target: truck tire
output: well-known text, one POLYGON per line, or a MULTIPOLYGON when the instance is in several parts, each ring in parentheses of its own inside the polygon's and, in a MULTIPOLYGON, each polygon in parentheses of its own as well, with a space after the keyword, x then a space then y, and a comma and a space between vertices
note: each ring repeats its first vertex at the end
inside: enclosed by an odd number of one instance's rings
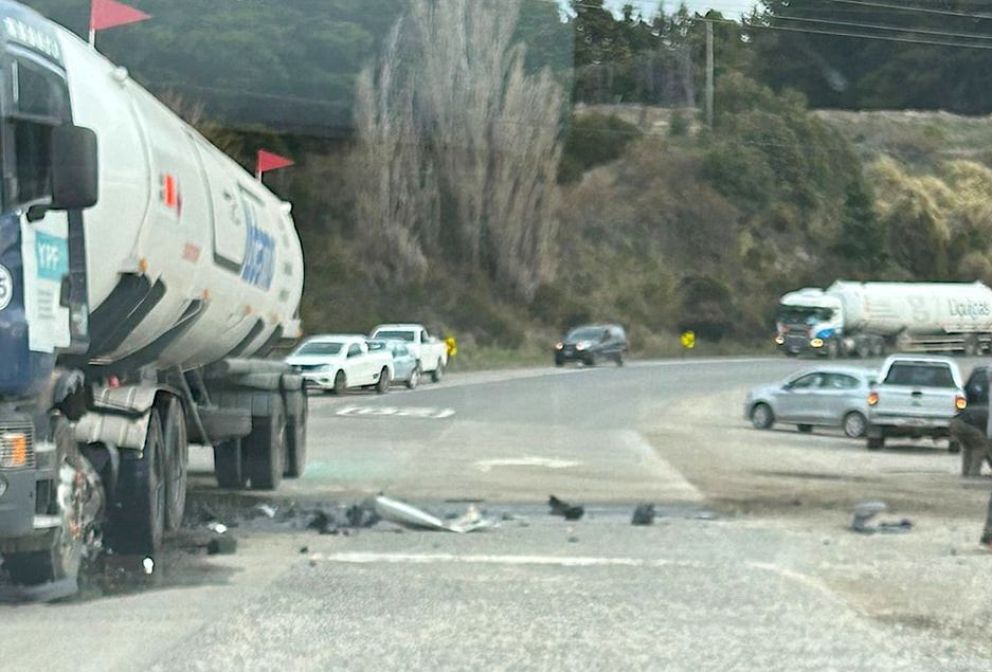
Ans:
POLYGON ((286 422, 287 462, 285 476, 293 479, 301 477, 305 473, 307 454, 307 434, 308 412, 307 400, 305 396, 298 413, 289 415, 286 422))
POLYGON ((391 382, 391 377, 387 367, 383 367, 380 372, 378 381, 375 387, 376 394, 386 394, 389 390, 391 382))
POLYGON ((214 446, 214 469, 217 482, 219 488, 236 490, 245 488, 246 480, 242 452, 241 439, 231 439, 220 442, 214 446))
POLYGON ((117 554, 154 556, 160 548, 165 526, 167 502, 164 440, 160 415, 156 409, 151 409, 143 451, 121 450, 116 502, 111 513, 110 540, 111 547, 117 554))
POLYGON ((419 383, 420 373, 419 367, 415 367, 412 371, 409 378, 406 382, 406 387, 411 390, 415 390, 419 383))
POLYGON ((347 376, 343 370, 340 370, 335 374, 333 391, 337 396, 343 395, 347 389, 347 376))
POLYGON ((269 416, 253 416, 253 430, 243 441, 245 473, 253 490, 275 490, 280 485, 284 470, 286 446, 285 438, 286 426, 285 412, 281 396, 274 392, 271 396, 271 407, 269 416))
POLYGON ((838 343, 836 339, 831 338, 827 343, 825 349, 827 359, 832 360, 837 359, 840 355, 840 349, 838 343))
POLYGON ((978 357, 981 353, 981 345, 977 335, 970 335, 965 339, 964 346, 964 355, 968 357, 978 357))
POLYGON ((439 359, 435 368, 431 373, 431 379, 433 383, 438 383, 442 380, 444 373, 444 365, 440 359, 439 359))
MULTIPOLYGON (((76 582, 82 561, 85 530, 79 530, 71 519, 71 512, 59 510, 62 524, 56 531, 50 548, 46 550, 5 554, 2 565, 14 583, 23 586, 35 586, 52 582, 76 582)), ((59 463, 71 466, 74 461, 81 458, 69 423, 65 418, 59 417, 55 419, 53 437, 60 459, 59 463)), ((77 501, 77 492, 71 492, 68 497, 68 501, 77 501)), ((75 488, 80 483, 74 478, 71 485, 75 488)))
POLYGON ((162 416, 165 472, 166 478, 166 512, 165 525, 167 530, 176 531, 181 525, 186 506, 188 475, 188 458, 189 452, 185 413, 180 399, 170 396, 162 408, 162 416))

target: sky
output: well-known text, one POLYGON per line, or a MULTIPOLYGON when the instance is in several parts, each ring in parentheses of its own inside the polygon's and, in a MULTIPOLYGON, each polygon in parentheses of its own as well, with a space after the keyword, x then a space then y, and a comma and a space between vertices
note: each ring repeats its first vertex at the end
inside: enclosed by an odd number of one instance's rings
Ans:
MULTIPOLYGON (((756 0, 685 0, 685 4, 692 11, 704 12, 711 8, 716 9, 729 17, 736 17, 749 11, 756 4, 756 0)), ((609 0, 608 4, 617 8, 629 3, 642 10, 646 16, 653 15, 659 4, 659 0, 609 0)), ((666 12, 671 12, 678 8, 682 0, 663 0, 666 12)))

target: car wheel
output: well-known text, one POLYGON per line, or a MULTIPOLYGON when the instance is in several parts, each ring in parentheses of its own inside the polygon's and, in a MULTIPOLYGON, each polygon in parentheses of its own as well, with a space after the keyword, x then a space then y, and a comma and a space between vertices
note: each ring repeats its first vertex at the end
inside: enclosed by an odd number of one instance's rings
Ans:
POLYGON ((758 403, 753 408, 751 414, 752 425, 757 429, 763 430, 770 429, 774 423, 774 414, 770 406, 764 403, 758 403))
POLYGON ((343 370, 337 372, 334 381, 334 386, 333 390, 336 395, 343 395, 347 388, 347 377, 343 370))
POLYGON ((856 411, 848 413, 844 418, 842 425, 846 437, 854 439, 863 438, 867 430, 867 420, 862 413, 856 411))
POLYGON ((409 377, 406 383, 407 388, 411 390, 416 389, 417 385, 418 386, 420 374, 418 368, 414 368, 411 372, 409 377))
POLYGON ((431 373, 431 379, 433 383, 438 383, 442 380, 444 373, 444 366, 442 362, 438 361, 435 369, 431 373))
POLYGON ((384 366, 380 372, 378 381, 374 388, 377 394, 385 394, 389 390, 391 379, 388 369, 384 366))
POLYGON ((813 426, 808 424, 798 424, 797 427, 799 432, 808 434, 813 432, 813 426))
POLYGON ((868 437, 867 442, 867 449, 871 451, 883 450, 885 443, 885 437, 868 437))
POLYGON ((624 357, 622 352, 617 354, 615 359, 616 365, 621 368, 624 364, 624 357))

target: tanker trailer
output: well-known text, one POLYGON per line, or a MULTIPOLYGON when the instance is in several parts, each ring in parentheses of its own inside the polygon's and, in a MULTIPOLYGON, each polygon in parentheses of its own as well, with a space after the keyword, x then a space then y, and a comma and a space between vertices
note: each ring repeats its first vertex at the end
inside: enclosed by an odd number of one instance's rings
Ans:
POLYGON ((302 379, 283 364, 263 358, 279 341, 299 336, 298 308, 303 284, 302 252, 288 206, 114 65, 69 32, 19 4, 0 0, 0 100, 3 179, 0 192, 0 407, 0 570, 22 586, 61 581, 73 586, 81 561, 107 545, 119 554, 155 555, 164 531, 179 526, 185 508, 189 443, 213 446, 216 477, 220 487, 274 489, 283 477, 299 477, 305 466, 307 403, 302 379))
POLYGON ((807 289, 785 295, 780 303, 777 342, 789 354, 813 352, 829 356, 879 356, 888 351, 957 352, 973 356, 992 348, 992 289, 981 283, 922 283, 837 281, 825 290, 807 289))

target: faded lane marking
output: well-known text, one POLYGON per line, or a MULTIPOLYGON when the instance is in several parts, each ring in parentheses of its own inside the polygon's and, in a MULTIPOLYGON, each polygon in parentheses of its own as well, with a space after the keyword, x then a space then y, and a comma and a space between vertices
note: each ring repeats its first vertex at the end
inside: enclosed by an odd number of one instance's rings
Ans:
POLYGON ((354 417, 394 417, 428 419, 442 419, 452 417, 455 413, 454 409, 448 408, 418 407, 365 406, 348 405, 337 409, 335 414, 339 416, 354 417))
POLYGON ((651 568, 668 567, 704 568, 706 564, 695 561, 617 557, 573 556, 520 555, 460 555, 445 553, 429 553, 343 552, 330 554, 313 553, 309 556, 310 560, 346 564, 472 564, 526 566, 588 567, 608 566, 639 567, 651 568))
POLYGON ((626 447, 640 458, 641 463, 647 468, 652 470, 659 488, 664 488, 669 496, 675 496, 688 501, 700 502, 705 499, 704 495, 683 476, 681 472, 674 467, 662 457, 661 451, 657 449, 638 432, 634 431, 622 431, 621 440, 626 447))
POLYGON ((530 456, 515 458, 508 458, 481 460, 476 462, 475 465, 481 472, 488 472, 497 467, 533 467, 553 469, 565 469, 580 466, 582 462, 551 458, 546 458, 530 456))

